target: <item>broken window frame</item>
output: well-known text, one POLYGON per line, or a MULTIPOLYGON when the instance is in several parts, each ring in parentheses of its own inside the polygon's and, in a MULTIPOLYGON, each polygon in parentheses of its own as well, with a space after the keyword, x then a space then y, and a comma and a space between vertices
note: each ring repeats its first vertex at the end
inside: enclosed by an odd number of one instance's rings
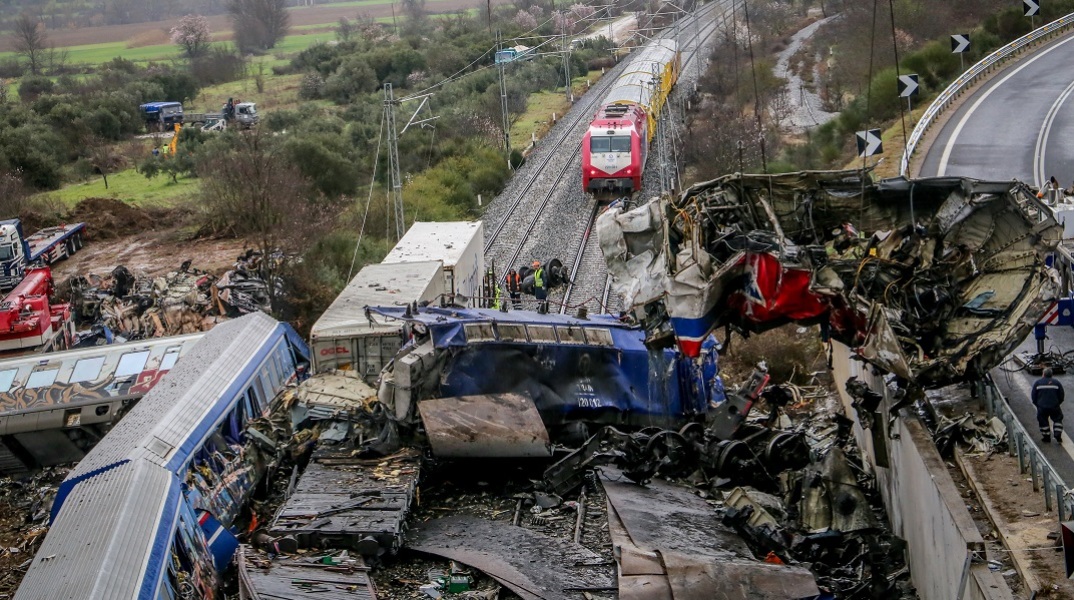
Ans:
POLYGON ((116 368, 114 376, 116 380, 121 380, 139 375, 144 369, 150 355, 152 351, 148 350, 135 350, 121 355, 116 368), (131 371, 130 369, 133 364, 138 364, 138 369, 131 371), (137 363, 138 357, 142 357, 140 363, 137 363))
POLYGON ((0 393, 6 393, 11 390, 15 383, 15 379, 19 370, 16 368, 14 369, 9 369, 0 371, 0 393))
POLYGON ((558 343, 558 337, 554 327, 550 325, 530 325, 526 327, 531 340, 535 343, 540 343, 544 342, 551 343, 558 343))
POLYGON ((59 366, 49 367, 36 369, 31 372, 24 387, 27 389, 32 389, 48 387, 54 384, 57 378, 59 371, 59 366))
POLYGON ((158 370, 163 371, 167 371, 174 367, 180 358, 181 346, 174 346, 166 349, 162 357, 158 370))
POLYGON ((612 347, 614 343, 611 331, 610 329, 602 328, 584 328, 585 336, 588 344, 597 346, 612 347))
POLYGON ((464 332, 468 343, 487 342, 492 342, 496 341, 496 333, 492 323, 478 322, 480 323, 464 323, 464 332))
POLYGON ((101 356, 79 359, 73 367, 67 383, 79 383, 93 381, 99 378, 107 357, 101 356))
POLYGON ((576 326, 556 326, 556 330, 561 344, 580 345, 587 345, 585 333, 585 328, 576 326))
POLYGON ((520 323, 496 323, 496 331, 500 340, 506 342, 527 343, 530 341, 527 329, 525 325, 520 323))

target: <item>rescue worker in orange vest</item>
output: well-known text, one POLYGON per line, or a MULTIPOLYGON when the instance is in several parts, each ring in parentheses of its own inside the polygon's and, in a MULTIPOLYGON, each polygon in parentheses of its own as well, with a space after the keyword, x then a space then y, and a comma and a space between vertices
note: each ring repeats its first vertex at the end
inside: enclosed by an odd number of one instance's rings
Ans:
POLYGON ((521 280, 520 276, 516 270, 512 268, 508 272, 506 280, 506 287, 510 297, 512 306, 515 309, 522 309, 521 292, 521 280))
POLYGON ((539 260, 534 260, 532 265, 534 276, 534 294, 538 302, 538 312, 544 314, 548 312, 547 290, 545 282, 545 275, 544 270, 539 260))

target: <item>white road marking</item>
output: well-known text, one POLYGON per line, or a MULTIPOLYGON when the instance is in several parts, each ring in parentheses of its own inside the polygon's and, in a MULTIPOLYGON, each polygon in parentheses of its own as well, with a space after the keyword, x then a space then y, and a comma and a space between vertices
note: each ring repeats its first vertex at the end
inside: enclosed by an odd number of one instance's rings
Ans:
POLYGON ((1051 106, 1039 133, 1034 153, 1034 163, 1033 170, 1035 187, 1040 188, 1046 180, 1045 167, 1045 155, 1048 141, 1054 121, 1061 107, 1074 90, 1074 82, 1073 80, 1051 106))
POLYGON ((1038 53, 1015 69, 998 82, 983 93, 963 116, 945 146, 937 172, 937 176, 944 176, 954 146, 963 128, 976 110, 993 92, 1021 71, 1039 59, 1069 42, 1074 41, 1074 37, 1068 37, 1046 50, 1038 53))

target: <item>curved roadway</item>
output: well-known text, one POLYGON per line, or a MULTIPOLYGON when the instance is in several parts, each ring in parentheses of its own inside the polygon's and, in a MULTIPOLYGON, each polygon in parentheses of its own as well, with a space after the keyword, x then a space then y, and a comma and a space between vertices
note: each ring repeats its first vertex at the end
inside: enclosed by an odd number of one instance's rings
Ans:
MULTIPOLYGON (((1074 33, 1053 41, 994 75, 989 81, 964 98, 961 105, 951 113, 926 151, 915 175, 923 177, 943 175, 964 176, 990 180, 1018 179, 1038 187, 1054 174, 1064 187, 1074 180, 1074 73, 1069 68, 1074 62, 1074 33)), ((993 372, 993 377, 1020 422, 1065 482, 1074 486, 1074 444, 1068 436, 1061 444, 1040 445, 1034 407, 1029 402, 1029 392, 1035 377, 1009 363, 993 372)), ((1064 353, 1074 347, 1074 328, 1057 327, 1048 329, 1047 349, 1064 353)), ((1016 351, 1016 356, 1035 352, 1035 341, 1031 335, 1016 351)), ((1074 397, 1074 373, 1058 376, 1070 396, 1074 397)), ((1074 435, 1074 411, 1067 402, 1068 432, 1074 435)))
POLYGON ((1053 41, 1001 71, 963 100, 961 106, 950 115, 925 155, 916 174, 920 176, 953 175, 992 180, 1018 179, 1038 187, 1054 174, 1065 187, 1074 179, 1074 79, 1069 66, 1074 63, 1074 34, 1053 41))

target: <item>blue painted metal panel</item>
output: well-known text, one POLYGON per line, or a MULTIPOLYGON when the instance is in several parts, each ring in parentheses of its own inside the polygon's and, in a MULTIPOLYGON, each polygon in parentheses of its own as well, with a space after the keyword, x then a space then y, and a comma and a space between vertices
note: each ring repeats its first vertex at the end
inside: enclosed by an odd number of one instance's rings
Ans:
POLYGON ((703 414, 710 405, 724 401, 723 385, 718 376, 714 338, 709 343, 710 353, 695 362, 674 350, 651 350, 644 345, 645 331, 604 315, 584 320, 562 315, 547 315, 524 311, 503 312, 483 309, 425 309, 408 316, 402 307, 369 307, 377 314, 418 323, 427 328, 436 348, 450 349, 450 357, 441 377, 439 395, 447 397, 507 393, 519 393, 531 397, 547 426, 573 421, 646 424, 682 421, 703 414), (560 331, 567 329, 598 329, 608 332, 612 344, 537 341, 467 340, 466 324, 491 323, 502 325, 554 326, 560 331))

